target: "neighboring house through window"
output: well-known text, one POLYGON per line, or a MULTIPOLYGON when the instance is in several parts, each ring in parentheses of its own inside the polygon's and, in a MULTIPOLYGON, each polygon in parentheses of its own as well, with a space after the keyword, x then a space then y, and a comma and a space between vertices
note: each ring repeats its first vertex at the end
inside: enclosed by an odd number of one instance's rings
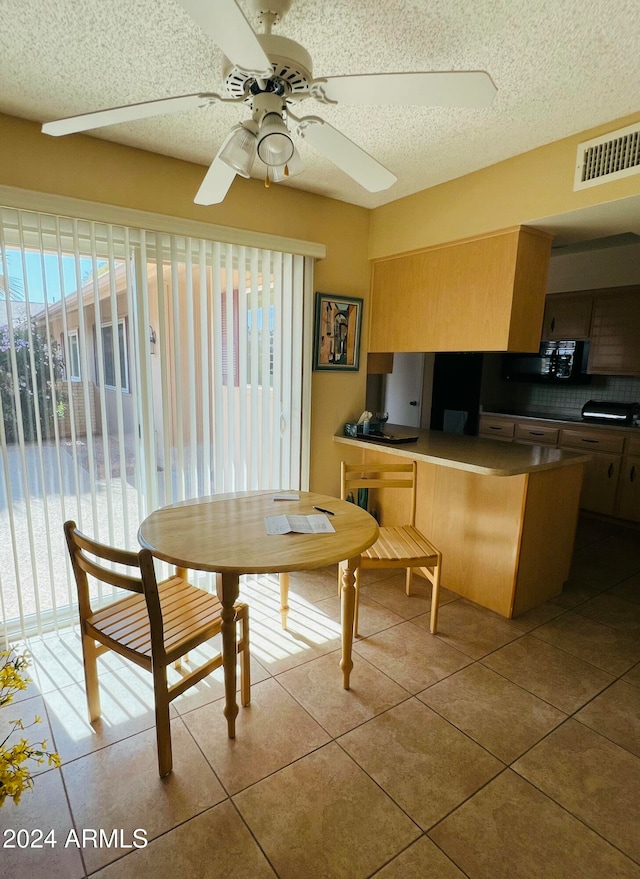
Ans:
MULTIPOLYGON (((74 584, 68 566, 58 563, 63 521, 75 518, 87 533, 128 549, 136 548, 139 523, 147 512, 166 504, 224 492, 299 489, 308 486, 313 276, 313 257, 268 249, 265 235, 255 245, 225 243, 0 206, 0 268, 11 254, 24 290, 24 301, 5 300, 15 329, 0 340, 11 399, 0 407, 0 504, 0 546, 0 594, 4 640, 45 632, 74 620, 74 584), (47 359, 46 342, 53 338, 64 348, 65 381, 47 359), (27 373, 25 401, 19 414, 14 393, 27 373), (158 327, 153 357, 148 335, 150 324, 158 327), (3 479, 9 474, 11 483, 3 504, 3 479), (60 277, 59 289, 47 278, 60 277)), ((99 601, 112 600, 106 591, 99 601)))
MULTIPOLYGON (((117 389, 115 352, 113 324, 103 324, 101 327, 105 388, 117 389)), ((120 365, 121 390, 126 393, 129 391, 128 362, 126 340, 125 320, 120 320, 117 325, 118 329, 118 342, 120 365)))
POLYGON ((78 330, 68 332, 67 358, 67 362, 66 366, 68 371, 68 378, 72 381, 81 381, 81 375, 79 341, 78 330))

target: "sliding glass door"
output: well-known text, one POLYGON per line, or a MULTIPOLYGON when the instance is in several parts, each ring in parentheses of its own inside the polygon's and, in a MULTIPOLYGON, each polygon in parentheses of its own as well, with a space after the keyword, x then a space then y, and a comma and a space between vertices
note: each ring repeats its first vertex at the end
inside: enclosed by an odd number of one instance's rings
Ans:
POLYGON ((305 479, 303 378, 308 366, 304 298, 311 294, 312 262, 302 256, 3 208, 0 213, 0 453, 0 602, 4 638, 59 626, 73 616, 74 594, 61 524, 70 517, 95 538, 135 550, 138 524, 157 505, 218 492, 266 488, 301 488, 305 479))
POLYGON ((140 244, 137 285, 141 324, 148 328, 142 359, 146 366, 141 422, 147 448, 153 450, 158 473, 156 498, 153 494, 156 485, 149 485, 147 494, 159 503, 218 492, 257 488, 300 487, 302 411, 304 258, 298 256, 145 232, 140 244))

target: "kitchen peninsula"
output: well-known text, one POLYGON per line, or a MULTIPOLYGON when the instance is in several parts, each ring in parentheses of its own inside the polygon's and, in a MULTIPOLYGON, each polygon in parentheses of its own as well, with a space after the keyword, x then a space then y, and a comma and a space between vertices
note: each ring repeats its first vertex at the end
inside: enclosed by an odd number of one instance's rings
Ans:
MULTIPOLYGON (((335 436, 334 441, 345 445, 345 458, 352 462, 392 462, 397 456, 417 460, 418 490, 416 524, 443 553, 442 586, 506 617, 515 617, 560 593, 570 569, 584 466, 588 456, 537 445, 509 444, 489 439, 385 425, 385 434, 411 434, 419 438, 414 442, 391 445, 365 437, 335 436)), ((385 526, 407 520, 409 512, 391 490, 371 496, 369 505, 385 526)))

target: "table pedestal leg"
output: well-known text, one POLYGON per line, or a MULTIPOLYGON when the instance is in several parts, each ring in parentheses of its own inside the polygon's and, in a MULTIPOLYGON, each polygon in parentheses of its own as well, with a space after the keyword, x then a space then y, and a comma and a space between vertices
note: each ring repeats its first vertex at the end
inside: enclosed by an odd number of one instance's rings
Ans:
POLYGON ((239 594, 239 574, 235 572, 225 572, 215 578, 218 597, 223 607, 221 615, 222 622, 221 627, 225 696, 224 714, 227 720, 229 738, 235 738, 235 720, 239 710, 236 698, 236 668, 237 656, 235 610, 234 606, 239 594))
POLYGON ((279 574, 280 596, 280 608, 282 629, 287 630, 287 621, 289 609, 288 597, 289 591, 289 572, 284 572, 279 574))
POLYGON ((345 689, 349 689, 350 683, 350 674, 353 667, 352 652, 355 600, 355 572, 360 564, 360 555, 348 560, 342 568, 341 597, 342 654, 340 665, 343 673, 343 685, 345 689))

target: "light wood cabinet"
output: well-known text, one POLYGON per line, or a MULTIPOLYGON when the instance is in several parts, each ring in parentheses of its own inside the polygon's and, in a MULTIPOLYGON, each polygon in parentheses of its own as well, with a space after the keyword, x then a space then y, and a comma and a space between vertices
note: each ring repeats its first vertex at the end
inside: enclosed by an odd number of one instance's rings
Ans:
POLYGON ((377 261, 373 264, 369 350, 380 352, 467 351, 537 351, 539 347, 552 236, 526 227, 517 228, 377 261))
POLYGON ((640 455, 629 455, 623 461, 622 471, 620 475, 620 490, 618 510, 618 514, 621 518, 640 523, 640 455))
POLYGON ((593 297, 588 293, 567 293, 565 294, 554 294, 546 296, 542 334, 542 340, 583 340, 588 339, 590 335, 593 301, 593 297))
POLYGON ((624 434, 612 433, 605 430, 575 428, 577 429, 562 429, 560 447, 569 450, 589 451, 592 456, 590 461, 586 464, 580 503, 581 508, 604 515, 618 516, 617 499, 619 481, 622 464, 622 456, 626 438, 624 434))
POLYGON ((373 352, 369 352, 367 356, 367 374, 389 374, 393 372, 393 367, 394 359, 393 352, 385 353, 373 352))
POLYGON ((626 450, 629 455, 640 456, 640 436, 634 436, 629 439, 628 443, 627 450, 626 450))
POLYGON ((510 442, 514 439, 515 423, 507 419, 503 419, 485 416, 480 416, 479 435, 510 442))
POLYGON ((623 454, 625 438, 624 434, 606 432, 606 428, 601 430, 597 428, 564 428, 561 433, 560 446, 564 449, 603 453, 611 453, 618 455, 623 454))
MULTIPOLYGON (((550 469, 537 469, 504 477, 472 471, 427 460, 407 448, 392 450, 366 447, 361 451, 364 462, 399 463, 413 457, 417 460, 417 486, 416 525, 443 554, 442 586, 507 618, 513 618, 559 594, 569 575, 574 541, 583 464, 572 464, 550 469)), ((396 497, 407 493, 383 489, 376 491, 375 503, 382 525, 393 525, 405 520, 408 512, 406 499, 396 497)))
POLYGON ((640 285, 603 292, 594 297, 590 352, 587 372, 595 374, 640 375, 640 285))
POLYGON ((501 416, 481 415, 479 426, 479 436, 506 441, 533 445, 538 444, 557 446, 560 432, 558 426, 530 421, 522 421, 515 416, 501 416))
POLYGON ((622 456, 597 453, 586 463, 580 502, 580 507, 589 511, 611 516, 616 515, 616 497, 622 461, 622 456))
POLYGON ((532 444, 557 445, 559 436, 559 429, 554 427, 542 426, 520 423, 515 425, 514 439, 517 442, 532 444))
POLYGON ((618 514, 621 518, 640 523, 640 437, 635 436, 628 439, 627 456, 623 458, 620 479, 618 505, 618 514))
POLYGON ((640 435, 634 435, 632 429, 618 431, 591 425, 562 426, 552 422, 505 415, 483 415, 480 419, 479 435, 508 442, 557 446, 562 449, 587 453, 592 457, 585 467, 580 503, 582 509, 604 515, 640 523, 640 435))

